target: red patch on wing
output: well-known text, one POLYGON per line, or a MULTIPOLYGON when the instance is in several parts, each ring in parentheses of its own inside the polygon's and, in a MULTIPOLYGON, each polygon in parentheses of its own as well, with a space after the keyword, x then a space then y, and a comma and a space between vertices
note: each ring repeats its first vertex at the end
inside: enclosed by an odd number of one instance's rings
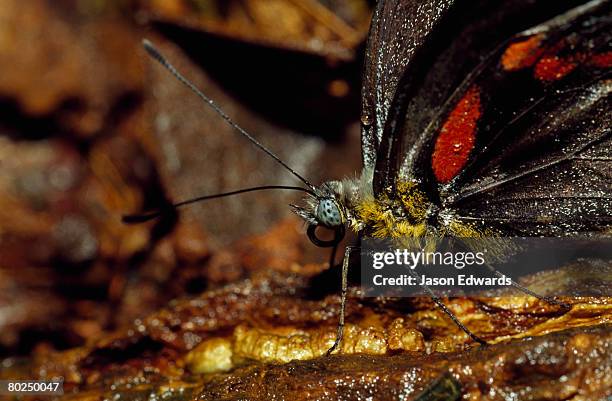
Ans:
POLYGON ((603 53, 597 54, 593 56, 588 60, 588 64, 601 68, 611 68, 612 66, 612 52, 607 52, 603 53))
POLYGON ((579 64, 572 58, 562 58, 555 55, 543 57, 537 64, 534 71, 535 78, 541 81, 551 82, 561 79, 574 70, 579 64))
POLYGON ((542 46, 545 36, 542 34, 537 34, 518 42, 513 43, 508 46, 501 57, 501 66, 506 71, 515 71, 526 68, 534 67, 533 74, 537 80, 547 83, 559 80, 564 78, 578 67, 585 64, 599 68, 608 68, 612 67, 612 52, 606 52, 593 55, 589 55, 581 52, 577 52, 564 55, 559 54, 568 47, 567 41, 562 40, 551 46, 542 46))
POLYGON ((478 87, 474 85, 468 89, 468 90, 448 116, 439 133, 432 156, 432 166, 435 177, 439 183, 446 183, 453 179, 461 170, 465 165, 474 146, 475 140, 477 123, 481 115, 481 109, 480 92, 478 87))
POLYGON ((514 71, 533 66, 541 55, 544 49, 540 47, 543 37, 541 34, 532 36, 525 40, 518 42, 516 42, 508 46, 501 57, 501 63, 504 70, 509 71, 514 71))

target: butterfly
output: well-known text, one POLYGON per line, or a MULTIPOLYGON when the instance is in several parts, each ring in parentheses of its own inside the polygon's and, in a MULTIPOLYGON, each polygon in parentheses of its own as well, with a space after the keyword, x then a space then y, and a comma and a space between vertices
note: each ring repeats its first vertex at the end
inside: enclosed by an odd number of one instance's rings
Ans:
POLYGON ((493 235, 520 236, 560 236, 578 234, 609 234, 612 221, 612 150, 610 102, 612 54, 610 1, 552 3, 540 1, 412 1, 391 0, 379 2, 370 29, 362 93, 362 147, 363 171, 360 179, 329 182, 322 186, 306 207, 295 209, 310 225, 309 236, 318 243, 313 227, 320 225, 337 229, 345 224, 366 236, 381 238, 436 236, 475 237, 493 235))
MULTIPOLYGON (((367 238, 450 237, 608 235, 612 232, 612 134, 610 113, 612 20, 610 0, 548 2, 541 0, 484 1, 434 0, 380 0, 376 6, 369 34, 363 77, 361 131, 363 171, 359 177, 313 185, 230 119, 217 105, 177 71, 148 41, 143 44, 148 52, 243 135, 300 180, 304 186, 266 186, 201 197, 173 205, 177 207, 198 201, 266 189, 300 190, 306 194, 304 205, 292 205, 293 211, 307 222, 310 241, 322 247, 336 247, 348 228, 367 238), (316 234, 321 227, 333 230, 335 238, 325 241, 316 234)), ((342 342, 350 247, 346 248, 342 265, 342 296, 337 338, 329 354, 342 342)), ((474 335, 430 292, 436 303, 475 341, 485 342, 474 335)), ((140 222, 159 216, 164 210, 147 214, 124 217, 125 222, 140 222)))

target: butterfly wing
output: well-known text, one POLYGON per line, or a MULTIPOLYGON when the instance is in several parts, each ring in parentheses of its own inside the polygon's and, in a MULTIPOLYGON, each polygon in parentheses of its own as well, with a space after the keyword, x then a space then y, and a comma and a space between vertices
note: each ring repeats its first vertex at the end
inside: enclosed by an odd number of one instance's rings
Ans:
POLYGON ((391 197, 397 177, 418 179, 430 199, 459 219, 476 222, 525 235, 556 235, 569 232, 604 231, 609 229, 612 215, 612 155, 610 101, 612 56, 610 1, 568 2, 517 1, 500 4, 484 1, 452 8, 417 52, 401 78, 383 133, 379 150, 389 143, 388 169, 382 173, 391 197))
MULTIPOLYGON (((389 110, 392 106, 397 86, 401 76, 414 55, 438 20, 455 0, 438 0, 422 2, 399 0, 378 1, 371 25, 365 59, 362 92, 362 157, 364 168, 373 169, 377 163, 377 153, 381 154, 380 145, 389 110)), ((389 157, 378 156, 381 163, 380 169, 385 169, 389 157)), ((384 186, 384 180, 379 179, 374 182, 375 192, 381 192, 375 188, 384 186)))
POLYGON ((430 164, 437 181, 449 182, 448 188, 441 187, 445 206, 457 210, 459 217, 465 220, 486 220, 486 224, 529 235, 559 235, 578 232, 607 231, 612 224, 612 13, 609 1, 592 1, 515 37, 501 48, 483 68, 482 74, 467 84, 466 92, 478 90, 491 95, 481 97, 482 119, 475 124, 476 143, 462 168, 451 167, 449 172, 436 164, 436 152, 444 148, 444 136, 450 136, 438 129, 430 164), (496 71, 502 71, 500 79, 490 78, 496 71))

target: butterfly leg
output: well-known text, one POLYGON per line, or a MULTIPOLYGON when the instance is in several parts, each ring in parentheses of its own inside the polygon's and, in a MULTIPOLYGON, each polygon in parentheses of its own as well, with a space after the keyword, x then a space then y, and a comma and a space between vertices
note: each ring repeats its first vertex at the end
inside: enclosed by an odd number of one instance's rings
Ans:
MULTIPOLYGON (((525 293, 549 304, 558 306, 562 308, 567 312, 571 309, 571 305, 557 300, 552 297, 540 295, 529 289, 523 286, 510 278, 512 286, 521 291, 525 293)), ((485 267, 499 277, 503 278, 505 275, 487 263, 485 263, 485 267)))
POLYGON ((348 271, 350 256, 351 252, 356 249, 359 249, 359 247, 353 246, 346 246, 345 251, 342 263, 341 280, 341 302, 340 307, 339 322, 337 328, 337 332, 335 341, 331 348, 327 351, 326 355, 330 355, 338 348, 341 343, 343 336, 345 321, 345 309, 347 292, 348 282, 348 271))
MULTIPOLYGON (((468 329, 458 318, 441 300, 428 286, 423 284, 424 285, 420 285, 428 294, 440 309, 449 316, 454 323, 462 330, 474 341, 482 345, 487 345, 486 341, 477 336, 468 329)), ((421 278, 416 272, 411 269, 405 269, 419 282, 421 282, 421 278)))

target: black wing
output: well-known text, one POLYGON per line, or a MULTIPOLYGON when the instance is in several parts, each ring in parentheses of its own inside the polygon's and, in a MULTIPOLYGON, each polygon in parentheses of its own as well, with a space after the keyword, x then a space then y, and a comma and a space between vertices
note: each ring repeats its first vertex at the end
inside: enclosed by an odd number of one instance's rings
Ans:
MULTIPOLYGON (((400 0, 378 1, 371 24, 364 66, 362 94, 362 159, 364 168, 374 168, 377 159, 383 164, 380 168, 386 170, 387 157, 379 156, 386 151, 379 149, 387 116, 393 100, 399 80, 417 50, 423 43, 428 34, 441 16, 450 8, 454 0, 436 0, 423 2, 400 0)), ((374 181, 375 188, 380 186, 381 180, 374 181)), ((385 149, 391 148, 386 144, 385 149)))
POLYGON ((607 232, 612 225, 612 10, 610 1, 593 1, 515 37, 494 55, 483 71, 466 85, 491 94, 482 97, 482 119, 476 126, 476 142, 466 164, 447 186, 441 186, 442 199, 445 206, 456 210, 463 220, 479 220, 489 226, 495 226, 518 233, 530 235, 560 235, 579 232, 607 232), (506 71, 497 78, 491 76, 499 69, 506 71))
MULTIPOLYGON (((423 177, 416 163, 416 149, 429 140, 425 134, 432 123, 441 119, 441 113, 462 83, 476 72, 485 57, 507 40, 520 32, 542 23, 585 2, 584 0, 573 0, 554 2, 543 0, 460 0, 439 9, 428 25, 416 48, 412 48, 401 41, 394 41, 390 38, 409 36, 412 28, 422 23, 415 10, 435 8, 438 2, 426 1, 403 1, 412 7, 404 6, 409 13, 401 18, 393 13, 392 6, 399 1, 383 1, 378 8, 377 24, 382 25, 385 20, 415 21, 410 23, 399 23, 388 26, 386 35, 372 35, 369 48, 372 53, 382 54, 378 75, 369 73, 367 68, 376 69, 376 62, 366 60, 366 87, 373 87, 368 82, 368 76, 381 76, 385 69, 390 71, 391 77, 377 78, 372 82, 393 82, 392 91, 377 89, 388 97, 379 96, 374 103, 373 110, 377 111, 373 131, 378 139, 378 143, 374 184, 376 194, 384 193, 393 198, 395 191, 394 184, 399 176, 423 177), (411 54, 402 65, 402 72, 385 66, 395 64, 384 60, 397 60, 392 53, 411 54), (390 106, 385 106, 389 95, 393 97, 390 106), (382 124, 377 121, 386 118, 382 124)), ((432 198, 437 198, 437 188, 430 185, 426 189, 432 198)), ((364 96, 364 110, 371 110, 368 106, 373 96, 364 96)), ((366 135, 365 141, 373 136, 366 135)))
POLYGON ((423 188, 433 201, 467 221, 476 221, 530 235, 556 235, 569 232, 606 231, 610 227, 612 211, 612 154, 610 104, 612 54, 610 49, 612 32, 610 1, 555 2, 515 0, 506 2, 484 1, 457 4, 450 9, 412 59, 399 83, 393 106, 390 111, 379 149, 390 143, 392 148, 387 154, 388 169, 378 178, 393 196, 393 184, 398 177, 422 180, 423 188))

